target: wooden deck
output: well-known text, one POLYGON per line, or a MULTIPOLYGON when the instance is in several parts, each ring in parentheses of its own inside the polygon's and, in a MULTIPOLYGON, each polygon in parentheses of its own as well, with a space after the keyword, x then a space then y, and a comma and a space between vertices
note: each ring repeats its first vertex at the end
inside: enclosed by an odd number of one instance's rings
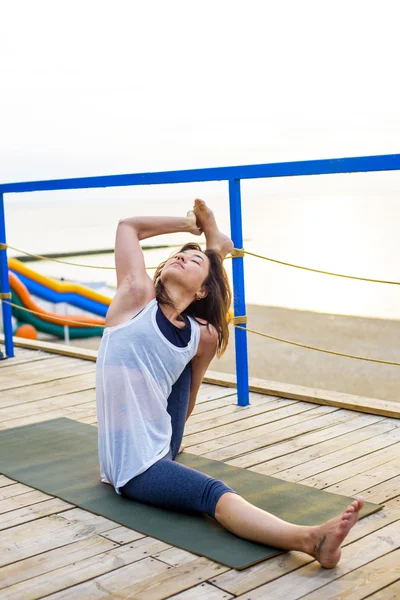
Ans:
MULTIPOLYGON (((62 599, 133 598, 137 600, 208 600, 305 599, 310 600, 349 599, 394 600, 400 597, 400 419, 259 393, 251 393, 251 407, 237 408, 235 389, 203 383, 196 407, 186 426, 184 442, 188 451, 283 479, 351 496, 361 493, 370 501, 385 504, 384 510, 360 521, 345 541, 342 560, 335 570, 323 570, 309 557, 300 553, 287 553, 241 571, 234 570, 141 534, 0 475, 0 598, 22 600, 41 598, 62 599)), ((0 362, 0 429, 6 429, 63 416, 96 426, 94 378, 95 363, 82 359, 56 355, 41 351, 16 348, 16 358, 0 362)))

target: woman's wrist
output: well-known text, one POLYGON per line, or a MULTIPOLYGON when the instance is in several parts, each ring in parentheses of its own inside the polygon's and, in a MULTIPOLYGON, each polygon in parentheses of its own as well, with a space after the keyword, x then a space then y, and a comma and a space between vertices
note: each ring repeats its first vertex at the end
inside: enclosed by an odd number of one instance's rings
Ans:
POLYGON ((192 230, 193 226, 193 219, 189 217, 183 217, 183 229, 185 232, 189 232, 192 230))

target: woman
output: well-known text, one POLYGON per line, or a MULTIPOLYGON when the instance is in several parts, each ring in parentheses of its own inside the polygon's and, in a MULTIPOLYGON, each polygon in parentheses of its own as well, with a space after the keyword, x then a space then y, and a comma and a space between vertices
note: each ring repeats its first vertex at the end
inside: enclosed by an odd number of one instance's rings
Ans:
POLYGON ((121 220, 117 228, 115 254, 118 288, 106 317, 106 326, 98 354, 96 380, 99 439, 99 456, 102 482, 113 484, 117 493, 135 500, 170 509, 206 513, 236 535, 257 542, 289 550, 303 551, 314 557, 326 568, 333 568, 340 559, 341 543, 357 520, 365 501, 360 496, 339 516, 318 526, 308 527, 288 523, 252 505, 223 482, 174 461, 182 440, 185 421, 193 410, 200 384, 213 355, 222 355, 228 340, 226 317, 231 297, 228 283, 221 261, 233 247, 231 240, 219 231, 212 212, 202 200, 197 200, 185 218, 165 217, 135 217, 121 220), (197 236, 204 232, 208 244, 205 252, 196 244, 188 244, 159 266, 153 280, 147 275, 140 240, 172 232, 188 232, 197 236))

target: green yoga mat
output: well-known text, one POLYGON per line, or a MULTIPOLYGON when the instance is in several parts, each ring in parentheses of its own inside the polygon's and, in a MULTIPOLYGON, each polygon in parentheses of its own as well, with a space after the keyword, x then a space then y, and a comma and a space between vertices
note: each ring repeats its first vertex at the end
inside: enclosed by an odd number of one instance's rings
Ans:
MULTIPOLYGON (((281 553, 281 550, 245 540, 227 531, 216 521, 207 515, 178 512, 162 509, 124 498, 116 494, 113 487, 100 482, 97 447, 97 428, 65 418, 53 420, 10 429, 0 432, 0 472, 18 481, 145 534, 196 554, 201 555, 235 569, 241 569, 281 553)), ((351 502, 350 498, 333 494, 298 484, 294 484, 184 452, 177 457, 177 461, 225 482, 251 503, 284 519, 302 525, 315 525, 335 516, 351 502)), ((367 503, 361 516, 373 513, 381 509, 381 505, 367 503)))

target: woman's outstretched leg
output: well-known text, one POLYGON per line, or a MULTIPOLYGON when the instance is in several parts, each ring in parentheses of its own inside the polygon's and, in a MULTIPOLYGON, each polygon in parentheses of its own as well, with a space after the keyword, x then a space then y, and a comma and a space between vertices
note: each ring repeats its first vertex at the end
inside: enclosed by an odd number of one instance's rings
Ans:
POLYGON ((314 557, 324 568, 334 568, 339 561, 341 554, 341 544, 358 519, 360 511, 364 505, 364 499, 359 497, 340 515, 318 526, 300 526, 289 523, 253 505, 237 494, 225 493, 217 502, 215 512, 215 519, 227 529, 240 537, 264 544, 288 550, 296 550, 304 552, 314 557))

